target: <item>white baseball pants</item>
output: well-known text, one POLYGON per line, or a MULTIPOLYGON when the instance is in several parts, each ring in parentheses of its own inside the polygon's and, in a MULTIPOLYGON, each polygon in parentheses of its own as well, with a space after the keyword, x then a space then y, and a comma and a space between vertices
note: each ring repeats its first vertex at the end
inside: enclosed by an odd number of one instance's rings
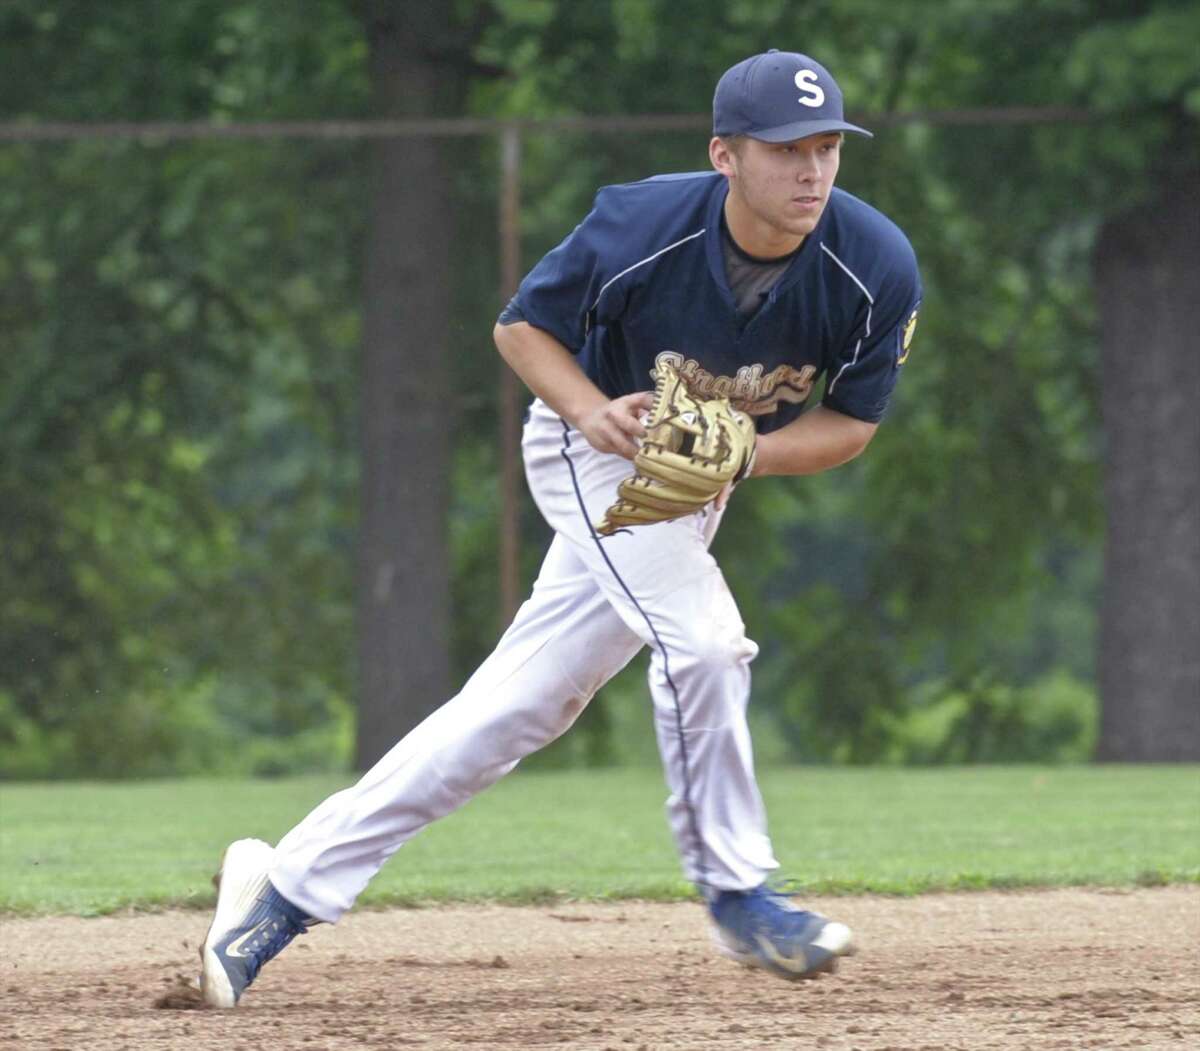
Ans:
POLYGON ((524 429, 523 449, 529 486, 541 511, 556 533, 530 596, 492 654, 454 697, 397 743, 357 784, 325 800, 278 844, 271 880, 285 897, 319 919, 335 923, 388 858, 425 826, 459 807, 569 728, 598 689, 647 645, 652 650, 649 678, 656 733, 669 790, 667 813, 686 876, 705 892, 756 887, 775 866, 756 780, 745 712, 750 690, 749 664, 756 654, 719 567, 708 550, 722 513, 710 509, 685 518, 599 538, 592 528, 614 499, 618 483, 633 471, 628 460, 594 451, 582 436, 538 400, 524 429))

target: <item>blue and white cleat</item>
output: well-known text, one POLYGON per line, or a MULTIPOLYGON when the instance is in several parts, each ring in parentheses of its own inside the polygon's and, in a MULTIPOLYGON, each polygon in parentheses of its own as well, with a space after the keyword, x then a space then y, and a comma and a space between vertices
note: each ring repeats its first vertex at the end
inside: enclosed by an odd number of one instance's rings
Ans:
POLYGON ((771 890, 765 884, 752 890, 719 892, 709 905, 714 943, 723 954, 747 966, 761 967, 787 979, 816 978, 819 974, 835 972, 839 956, 853 954, 852 933, 847 926, 799 908, 786 896, 771 890))
POLYGON ((219 894, 213 920, 200 951, 202 966, 200 984, 203 1000, 212 1007, 234 1008, 247 987, 254 981, 260 970, 296 937, 317 921, 282 897, 267 877, 275 854, 270 845, 261 840, 246 839, 233 842, 223 854, 219 871, 214 879, 219 894))

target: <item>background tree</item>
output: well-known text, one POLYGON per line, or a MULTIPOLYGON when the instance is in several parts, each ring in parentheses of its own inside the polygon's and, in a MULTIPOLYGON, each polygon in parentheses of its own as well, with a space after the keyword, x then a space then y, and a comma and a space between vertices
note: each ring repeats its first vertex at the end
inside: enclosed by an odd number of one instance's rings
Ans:
MULTIPOLYGON (((362 469, 360 495, 358 610, 359 688, 356 763, 361 770, 373 764, 391 745, 450 695, 448 518, 454 408, 448 396, 452 371, 448 363, 452 274, 450 254, 456 231, 445 150, 437 139, 385 139, 373 144, 364 297, 364 328, 361 385, 362 469)), ((459 28, 447 25, 443 4, 373 0, 364 7, 375 115, 382 117, 430 117, 456 114, 465 94, 469 41, 459 28)))
POLYGON ((1099 755, 1110 760, 1196 760, 1200 755, 1200 567, 1200 355, 1196 354, 1190 306, 1200 282, 1200 200, 1183 186, 1175 186, 1123 219, 1108 222, 1097 250, 1097 286, 1102 326, 1107 528, 1105 548, 1105 585, 1101 609, 1100 688, 1103 701, 1099 755))
POLYGON ((1100 328, 1106 528, 1100 628, 1099 684, 1102 706, 1099 757, 1126 760, 1195 760, 1200 758, 1200 600, 1200 358, 1189 308, 1200 288, 1200 143, 1196 134, 1200 107, 1200 74, 1192 45, 1200 31, 1200 10, 1193 5, 1137 4, 1137 18, 1090 29, 1075 50, 1073 72, 1099 106, 1114 116, 1119 130, 1114 138, 1134 155, 1119 186, 1130 188, 1129 200, 1105 222, 1096 244, 1095 273, 1100 328), (1137 124, 1119 119, 1122 112, 1138 114, 1137 124))

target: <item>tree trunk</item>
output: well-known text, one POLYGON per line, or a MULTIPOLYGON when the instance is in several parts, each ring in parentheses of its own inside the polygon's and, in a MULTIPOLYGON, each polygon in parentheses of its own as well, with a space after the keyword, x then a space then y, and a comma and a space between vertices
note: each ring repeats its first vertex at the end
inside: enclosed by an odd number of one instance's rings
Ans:
MULTIPOLYGON (((446 351, 449 322, 449 247, 452 236, 452 217, 439 139, 384 139, 373 147, 369 230, 367 235, 361 400, 362 460, 358 580, 359 694, 356 760, 360 770, 372 764, 404 734, 449 697, 449 570, 446 532, 449 497, 450 459, 446 351)), ((443 5, 375 1, 365 5, 375 114, 390 117, 434 117, 456 72, 432 56, 445 32, 443 5)))
POLYGON ((1101 328, 1107 527, 1098 668, 1102 708, 1098 758, 1121 761, 1200 761, 1200 346, 1194 312, 1200 299, 1200 203, 1197 198, 1198 172, 1192 175, 1149 205, 1105 227, 1096 251, 1096 278, 1101 328))

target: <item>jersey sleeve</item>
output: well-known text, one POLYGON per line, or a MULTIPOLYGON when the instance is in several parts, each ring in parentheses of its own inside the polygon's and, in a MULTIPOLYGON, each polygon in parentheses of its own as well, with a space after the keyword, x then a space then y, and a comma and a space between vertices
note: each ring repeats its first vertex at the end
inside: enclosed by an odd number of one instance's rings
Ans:
POLYGON ((866 311, 853 336, 841 349, 830 366, 823 405, 842 413, 872 423, 883 418, 901 367, 907 358, 922 297, 922 288, 915 256, 907 245, 886 273, 876 293, 866 300, 866 311))
POLYGON ((614 247, 620 243, 621 207, 611 188, 604 188, 597 194, 592 211, 560 244, 546 255, 523 279, 516 294, 498 320, 504 324, 523 320, 550 333, 570 351, 576 354, 582 349, 588 333, 594 327, 612 320, 620 313, 622 302, 612 280, 614 247))
POLYGON ((508 302, 501 312, 497 320, 500 325, 509 325, 527 320, 522 312, 517 296, 515 294, 508 302))

